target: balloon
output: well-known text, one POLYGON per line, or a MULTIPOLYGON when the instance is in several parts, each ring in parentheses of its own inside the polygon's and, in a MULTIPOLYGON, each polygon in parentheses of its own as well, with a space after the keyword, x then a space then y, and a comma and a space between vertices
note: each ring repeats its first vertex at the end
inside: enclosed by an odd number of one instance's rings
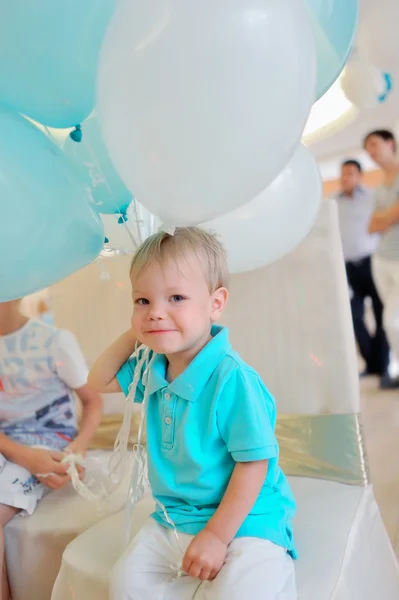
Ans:
POLYGON ((0 111, 0 205, 1 241, 2 251, 0 255, 0 301, 15 299, 49 286, 91 262, 102 249, 104 236, 101 220, 90 208, 86 188, 58 147, 33 125, 21 116, 0 111))
POLYGON ((356 36, 359 12, 359 0, 306 0, 309 8, 316 47, 317 59, 317 99, 321 98, 333 84, 342 71, 348 58, 356 36))
POLYGON ((234 209, 252 198, 269 184, 291 157, 299 141, 315 95, 315 52, 306 4, 297 0, 207 0, 195 3, 184 0, 121 0, 107 32, 100 59, 97 106, 105 142, 113 162, 122 179, 142 205, 171 225, 187 225, 199 223, 234 209))
POLYGON ((381 71, 381 70, 357 54, 355 54, 348 63, 341 80, 341 87, 349 101, 361 109, 371 108, 379 103, 385 102, 391 93, 392 87, 392 79, 390 75, 381 71))
POLYGON ((395 0, 381 0, 377 3, 375 0, 368 3, 365 9, 360 23, 357 41, 357 47, 363 56, 376 66, 385 71, 394 71, 398 69, 399 63, 399 38, 398 34, 399 14, 399 3, 395 0))
POLYGON ((94 114, 82 124, 82 131, 81 142, 77 143, 69 136, 65 140, 63 147, 65 154, 73 159, 79 167, 83 176, 90 188, 93 202, 93 208, 99 213, 106 213, 111 214, 117 212, 125 213, 127 208, 131 201, 132 195, 122 182, 109 157, 108 152, 103 141, 97 116, 94 114))
POLYGON ((124 252, 133 253, 146 238, 156 232, 160 225, 159 221, 155 216, 150 213, 135 200, 133 200, 127 210, 125 219, 120 219, 117 215, 103 214, 101 217, 104 227, 106 242, 103 253, 105 255, 112 254, 117 250, 124 252))
POLYGON ((305 146, 300 145, 291 160, 286 167, 267 189, 246 205, 228 214, 206 223, 202 226, 216 232, 227 251, 229 268, 231 273, 253 270, 274 262, 290 252, 306 237, 315 221, 319 208, 322 195, 322 183, 320 173, 314 157, 305 146))
POLYGON ((95 100, 95 84, 100 47, 109 21, 114 11, 117 0, 14 0, 2 3, 0 25, 0 103, 10 110, 24 114, 43 124, 55 127, 71 127, 85 119, 93 109, 95 100))

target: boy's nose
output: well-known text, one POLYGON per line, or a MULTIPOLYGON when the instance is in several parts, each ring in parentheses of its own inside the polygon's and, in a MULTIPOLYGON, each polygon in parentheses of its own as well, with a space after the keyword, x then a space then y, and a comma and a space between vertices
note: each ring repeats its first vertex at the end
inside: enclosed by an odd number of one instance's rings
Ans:
POLYGON ((151 305, 149 312, 149 318, 152 320, 160 320, 164 318, 165 318, 165 312, 164 308, 160 305, 151 305))

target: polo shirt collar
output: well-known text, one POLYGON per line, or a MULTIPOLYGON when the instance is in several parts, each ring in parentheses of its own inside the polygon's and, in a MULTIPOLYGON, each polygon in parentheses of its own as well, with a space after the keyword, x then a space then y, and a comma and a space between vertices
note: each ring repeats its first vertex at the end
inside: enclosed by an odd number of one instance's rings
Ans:
POLYGON ((231 349, 228 336, 228 329, 224 327, 213 325, 211 331, 212 338, 187 367, 173 382, 168 383, 166 379, 167 361, 165 355, 156 355, 153 361, 150 369, 148 385, 150 394, 155 393, 161 389, 168 387, 168 391, 188 401, 193 402, 201 393, 217 365, 231 349))
MULTIPOLYGON (((352 199, 355 199, 359 194, 363 194, 366 190, 363 185, 359 185, 354 188, 352 199)), ((341 191, 338 196, 338 198, 348 198, 348 196, 344 193, 346 192, 341 191)))

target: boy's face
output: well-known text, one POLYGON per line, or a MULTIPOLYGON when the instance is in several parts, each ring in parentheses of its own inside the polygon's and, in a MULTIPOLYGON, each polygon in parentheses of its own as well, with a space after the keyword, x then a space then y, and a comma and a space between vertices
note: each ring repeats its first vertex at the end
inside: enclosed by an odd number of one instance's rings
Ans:
POLYGON ((152 263, 137 275, 132 274, 133 306, 132 328, 138 340, 160 354, 170 355, 188 351, 194 354, 208 342, 212 323, 219 320, 227 302, 227 291, 223 287, 211 294, 208 287, 200 261, 193 255, 186 260, 176 263, 171 261, 164 266, 152 263))

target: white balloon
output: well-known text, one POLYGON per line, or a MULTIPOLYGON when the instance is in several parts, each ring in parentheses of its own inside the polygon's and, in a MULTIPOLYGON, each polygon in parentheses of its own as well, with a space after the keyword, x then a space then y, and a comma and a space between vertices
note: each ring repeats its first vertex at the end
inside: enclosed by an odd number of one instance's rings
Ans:
POLYGON ((389 95, 390 87, 386 74, 358 54, 354 54, 348 63, 341 79, 341 87, 347 98, 351 102, 356 106, 363 109, 370 108, 385 101, 389 95))
POLYGON ((165 222, 175 225, 195 224, 226 212, 248 201, 268 185, 290 159, 299 141, 315 95, 315 49, 306 6, 302 0, 144 0, 122 0, 108 29, 101 55, 98 84, 98 108, 105 141, 114 164, 124 182, 140 202, 165 222))
POLYGON ((204 228, 216 231, 228 254, 229 271, 233 273, 253 270, 274 262, 290 252, 306 237, 314 223, 318 212, 322 195, 322 181, 317 164, 313 156, 305 146, 301 144, 287 166, 266 190, 249 203, 228 214, 203 224, 204 228))
POLYGON ((365 8, 361 18, 356 44, 362 55, 382 70, 389 71, 397 69, 399 65, 399 37, 398 33, 399 21, 399 2, 396 0, 371 0, 365 8))

